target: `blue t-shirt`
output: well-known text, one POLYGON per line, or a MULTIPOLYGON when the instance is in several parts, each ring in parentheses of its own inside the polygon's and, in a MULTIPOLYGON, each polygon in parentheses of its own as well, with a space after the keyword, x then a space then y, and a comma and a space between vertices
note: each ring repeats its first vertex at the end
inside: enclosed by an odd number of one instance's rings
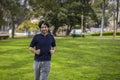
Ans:
POLYGON ((32 40, 30 46, 30 47, 34 47, 37 49, 35 50, 40 49, 40 55, 35 54, 34 60, 39 61, 50 61, 51 59, 51 52, 50 54, 51 47, 55 47, 56 45, 54 37, 50 34, 49 34, 45 36, 40 33, 41 34, 36 34, 32 40))

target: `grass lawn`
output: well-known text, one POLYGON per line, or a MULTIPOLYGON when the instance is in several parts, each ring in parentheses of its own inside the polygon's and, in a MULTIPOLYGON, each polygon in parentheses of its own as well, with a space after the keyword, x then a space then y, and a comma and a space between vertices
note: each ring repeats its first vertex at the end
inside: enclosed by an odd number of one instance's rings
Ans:
MULTIPOLYGON (((57 50, 56 54, 52 55, 51 68, 51 70, 48 78, 50 78, 47 80, 120 80, 120 40, 104 39, 98 39, 86 38, 82 39, 78 38, 59 38, 61 39, 56 39, 57 46, 57 50)), ((34 55, 28 50, 29 44, 31 40, 32 39, 19 39, 21 40, 15 39, 17 40, 4 40, 0 41, 0 80, 32 80, 34 79, 33 68, 33 59, 34 55)))

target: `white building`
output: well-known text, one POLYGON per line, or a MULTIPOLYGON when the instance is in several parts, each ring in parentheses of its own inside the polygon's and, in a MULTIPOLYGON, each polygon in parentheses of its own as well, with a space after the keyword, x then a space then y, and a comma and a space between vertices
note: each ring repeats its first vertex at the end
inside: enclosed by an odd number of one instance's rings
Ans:
POLYGON ((111 4, 116 4, 117 2, 117 0, 108 0, 108 3, 111 4))
MULTIPOLYGON (((116 19, 114 22, 114 17, 116 17, 117 15, 117 11, 114 12, 116 13, 112 12, 113 14, 109 19, 109 25, 111 28, 112 30, 115 25, 116 27, 116 19), (115 13, 115 16, 114 15, 115 13)), ((114 5, 114 8, 118 7, 117 6, 117 0, 108 0, 108 3, 114 5)), ((118 21, 119 23, 120 19, 120 6, 119 8, 118 21)))

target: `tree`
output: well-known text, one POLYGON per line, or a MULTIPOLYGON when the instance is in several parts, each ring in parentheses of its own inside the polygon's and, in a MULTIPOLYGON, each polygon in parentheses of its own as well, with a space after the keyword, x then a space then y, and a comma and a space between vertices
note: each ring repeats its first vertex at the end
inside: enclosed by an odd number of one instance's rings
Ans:
MULTIPOLYGON (((14 0, 1 0, 0 3, 0 7, 1 5, 0 10, 4 11, 2 12, 0 12, 2 15, 2 17, 1 17, 3 21, 9 20, 9 21, 12 25, 11 24, 12 32, 12 38, 14 38, 15 26, 15 24, 20 24, 24 19, 25 21, 26 16, 28 13, 27 12, 28 10, 25 3, 22 3, 21 0, 16 0, 18 1, 14 0)), ((26 2, 26 0, 23 1, 26 2)))
POLYGON ((117 37, 116 36, 116 32, 118 27, 118 20, 119 8, 119 0, 117 0, 117 4, 116 9, 117 13, 116 18, 116 26, 114 28, 113 38, 117 37))
POLYGON ((68 27, 67 34, 69 34, 70 30, 74 27, 76 26, 74 25, 81 25, 82 19, 81 20, 81 15, 85 14, 84 15, 83 27, 85 32, 85 25, 88 18, 90 18, 94 20, 95 21, 97 21, 97 17, 95 12, 94 11, 91 6, 91 4, 89 4, 89 0, 50 0, 52 1, 48 0, 44 0, 46 1, 40 0, 30 0, 29 3, 31 7, 32 10, 40 16, 42 15, 44 19, 49 21, 52 26, 54 26, 53 34, 55 35, 58 28, 63 25, 66 24, 64 25, 68 25, 69 29, 68 27), (38 11, 39 13, 39 14, 37 13, 38 11))
POLYGON ((39 29, 37 25, 38 25, 38 22, 31 22, 30 20, 26 20, 22 22, 17 28, 18 30, 25 31, 35 31, 39 29))

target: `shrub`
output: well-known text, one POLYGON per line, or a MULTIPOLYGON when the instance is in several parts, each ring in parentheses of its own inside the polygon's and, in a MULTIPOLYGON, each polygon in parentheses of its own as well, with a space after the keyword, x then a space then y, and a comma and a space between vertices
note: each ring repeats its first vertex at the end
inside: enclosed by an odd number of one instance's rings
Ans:
POLYGON ((85 37, 85 35, 83 34, 73 34, 71 35, 74 39, 74 37, 85 37))
MULTIPOLYGON (((113 32, 105 32, 104 31, 103 36, 112 36, 113 34, 113 32)), ((100 33, 93 33, 95 34, 91 34, 91 36, 100 36, 100 33)), ((117 32, 116 35, 120 35, 120 32, 117 32)))

